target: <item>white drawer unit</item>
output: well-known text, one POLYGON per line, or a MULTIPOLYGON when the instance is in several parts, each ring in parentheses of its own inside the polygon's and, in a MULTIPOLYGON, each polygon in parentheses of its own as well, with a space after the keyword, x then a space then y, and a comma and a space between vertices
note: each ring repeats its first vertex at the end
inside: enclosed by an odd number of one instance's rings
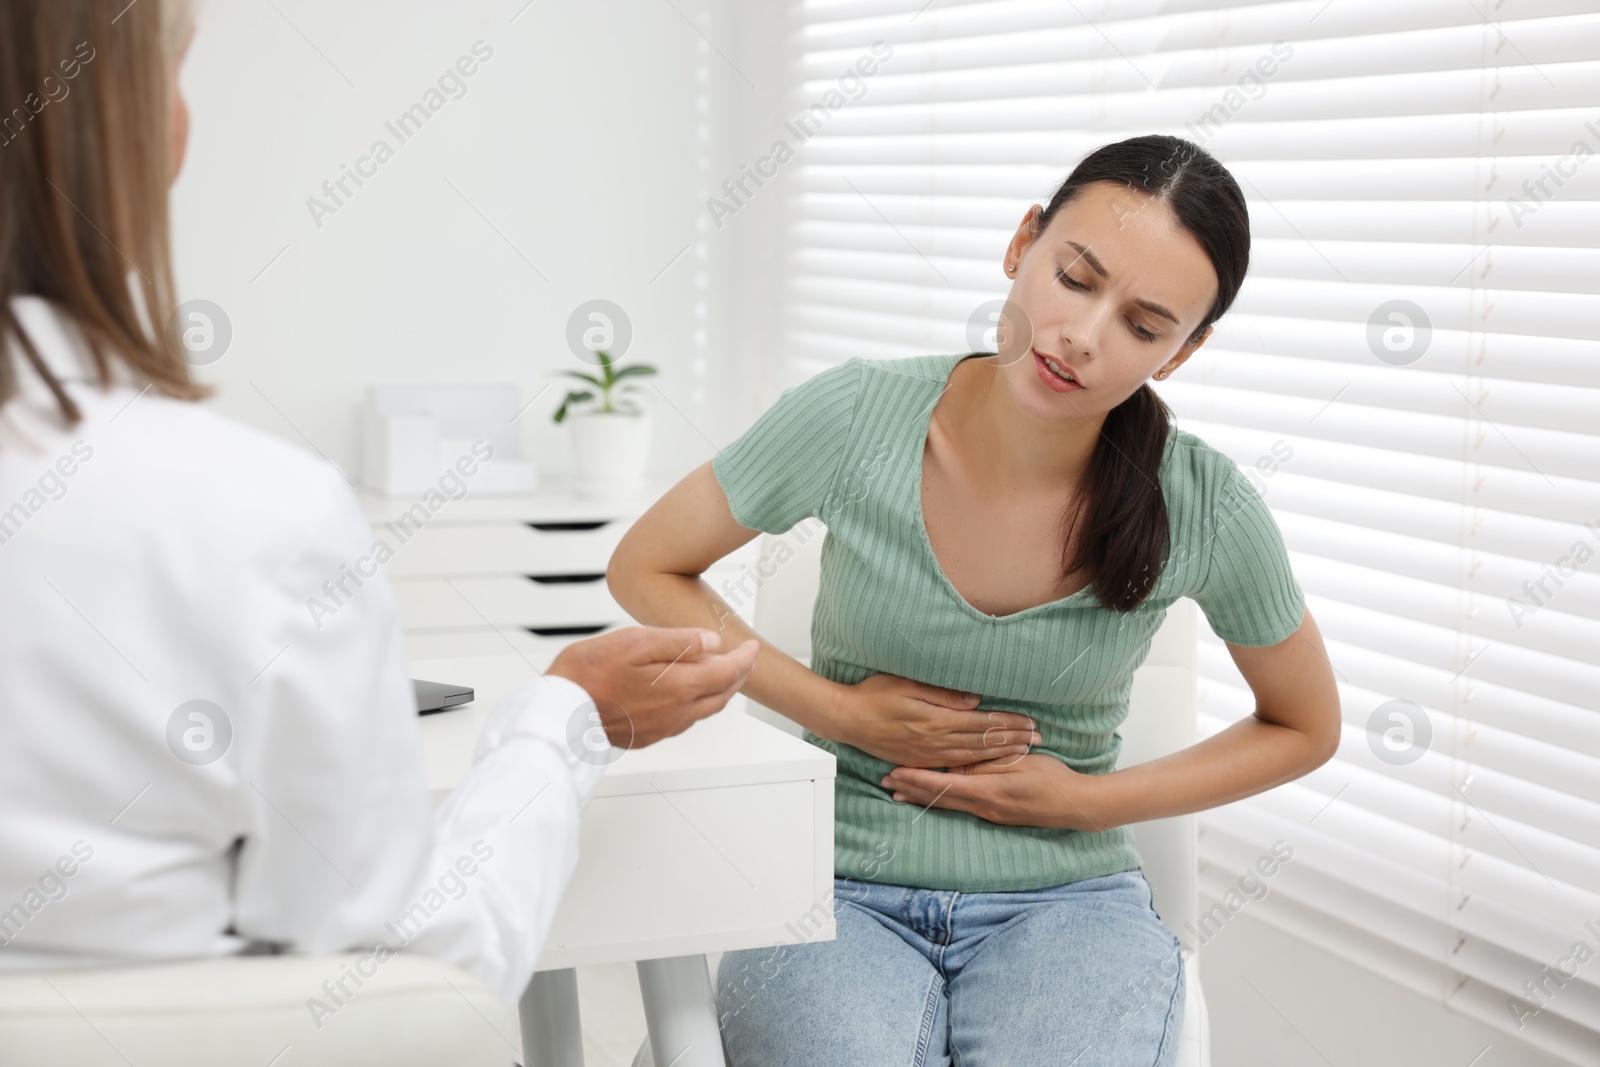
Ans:
POLYGON ((391 578, 443 575, 487 575, 528 572, 557 575, 603 572, 607 561, 628 527, 628 522, 615 519, 590 523, 537 523, 527 520, 434 525, 421 529, 398 552, 387 568, 391 578))
POLYGON ((559 576, 506 575, 447 578, 404 577, 392 581, 404 625, 434 630, 516 627, 543 636, 559 636, 563 632, 615 625, 629 618, 609 593, 602 573, 559 576))
MULTIPOLYGON (((635 621, 611 597, 604 576, 610 557, 628 528, 671 484, 655 484, 638 498, 614 501, 585 500, 559 483, 533 494, 422 500, 364 495, 361 504, 377 538, 392 554, 384 565, 394 591, 411 660, 518 652, 541 669, 571 640, 635 621)), ((716 589, 756 563, 758 539, 716 564, 704 576, 716 589)), ((753 623, 753 601, 737 603, 741 618, 753 623)))

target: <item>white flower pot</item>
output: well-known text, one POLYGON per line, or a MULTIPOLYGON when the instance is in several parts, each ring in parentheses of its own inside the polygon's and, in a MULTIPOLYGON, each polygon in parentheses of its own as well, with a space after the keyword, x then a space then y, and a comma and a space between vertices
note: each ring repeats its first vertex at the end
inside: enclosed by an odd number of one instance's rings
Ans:
POLYGON ((638 495, 645 487, 651 425, 649 414, 574 412, 568 415, 574 474, 574 490, 578 495, 589 498, 614 498, 638 495))

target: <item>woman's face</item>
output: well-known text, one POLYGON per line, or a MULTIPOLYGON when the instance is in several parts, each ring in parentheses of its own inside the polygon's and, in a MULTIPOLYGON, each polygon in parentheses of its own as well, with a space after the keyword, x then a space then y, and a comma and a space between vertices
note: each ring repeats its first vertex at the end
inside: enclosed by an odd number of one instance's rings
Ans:
POLYGON ((1110 183, 1096 181, 1060 209, 1042 234, 1031 238, 1029 225, 1043 208, 1034 204, 1008 247, 1004 262, 1013 281, 1002 330, 999 362, 1007 388, 1018 407, 1044 421, 1085 418, 1099 422, 1156 372, 1174 370, 1211 334, 1210 326, 1193 346, 1186 342, 1216 299, 1217 279, 1209 258, 1194 236, 1178 225, 1167 205, 1138 191, 1110 183), (1050 370, 1045 357, 1062 365, 1078 384, 1066 384, 1050 370))

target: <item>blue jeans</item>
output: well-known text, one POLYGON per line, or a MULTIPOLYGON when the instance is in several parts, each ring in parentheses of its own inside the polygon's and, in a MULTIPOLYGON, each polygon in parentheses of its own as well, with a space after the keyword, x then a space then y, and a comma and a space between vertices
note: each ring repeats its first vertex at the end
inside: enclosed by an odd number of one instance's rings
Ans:
POLYGON ((1184 962, 1178 940, 1155 911, 1148 882, 1138 868, 1031 891, 974 893, 932 890, 836 877, 833 884, 837 939, 727 952, 717 973, 717 1000, 731 1067, 1166 1067, 1175 1061, 1184 1010, 1184 962))

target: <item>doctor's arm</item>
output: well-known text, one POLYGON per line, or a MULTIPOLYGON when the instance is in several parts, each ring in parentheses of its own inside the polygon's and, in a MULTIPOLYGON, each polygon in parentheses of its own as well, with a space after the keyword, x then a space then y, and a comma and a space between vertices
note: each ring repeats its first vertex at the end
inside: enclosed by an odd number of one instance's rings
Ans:
POLYGON ((568 647, 542 677, 530 665, 528 679, 493 707, 464 777, 436 808, 429 791, 420 731, 395 603, 381 571, 365 581, 329 615, 306 610, 324 580, 371 553, 371 532, 344 484, 330 473, 322 484, 308 485, 295 514, 299 526, 263 604, 238 606, 270 618, 268 642, 282 652, 251 686, 253 706, 240 726, 240 789, 246 827, 234 894, 235 927, 242 937, 288 944, 299 952, 366 950, 381 961, 400 948, 442 959, 475 974, 514 1004, 531 976, 578 857, 579 819, 610 759, 589 730, 595 708, 629 708, 639 727, 634 744, 674 733, 721 707, 746 677, 752 652, 713 655, 692 631, 619 630, 568 647))

